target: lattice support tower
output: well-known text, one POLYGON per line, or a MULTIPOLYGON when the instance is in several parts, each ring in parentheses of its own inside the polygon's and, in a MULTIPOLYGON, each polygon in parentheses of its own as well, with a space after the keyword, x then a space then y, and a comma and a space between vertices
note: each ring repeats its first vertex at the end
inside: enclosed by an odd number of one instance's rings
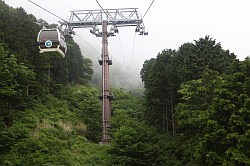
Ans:
POLYGON ((67 27, 64 31, 65 35, 74 34, 73 29, 78 28, 91 28, 90 32, 98 37, 102 37, 102 60, 99 60, 99 64, 102 65, 102 94, 100 98, 102 102, 102 128, 103 126, 102 143, 104 144, 109 142, 110 138, 109 132, 111 115, 111 101, 113 97, 110 92, 109 75, 109 65, 112 65, 112 62, 109 57, 108 48, 108 37, 115 36, 115 33, 118 33, 118 27, 136 26, 135 32, 139 32, 140 35, 146 35, 149 33, 145 32, 145 28, 143 20, 138 13, 137 8, 120 8, 118 9, 110 9, 88 10, 81 10, 71 11, 71 15, 69 21, 61 23, 67 27), (98 26, 102 26, 102 30, 100 33, 98 26), (111 29, 108 32, 108 27, 111 29))

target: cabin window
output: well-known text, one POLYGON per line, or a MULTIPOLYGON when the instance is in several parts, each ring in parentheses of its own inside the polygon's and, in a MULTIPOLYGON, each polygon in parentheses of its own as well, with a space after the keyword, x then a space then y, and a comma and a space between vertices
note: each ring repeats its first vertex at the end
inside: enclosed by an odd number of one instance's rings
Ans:
POLYGON ((57 41, 58 41, 58 35, 57 31, 43 31, 40 33, 39 40, 41 42, 45 42, 46 40, 57 41))

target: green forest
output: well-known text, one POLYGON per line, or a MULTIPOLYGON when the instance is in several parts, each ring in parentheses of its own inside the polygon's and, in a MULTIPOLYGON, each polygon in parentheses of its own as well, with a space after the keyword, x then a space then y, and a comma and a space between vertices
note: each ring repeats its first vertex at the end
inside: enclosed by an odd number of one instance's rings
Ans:
MULTIPOLYGON (((250 166, 250 57, 242 61, 237 59, 235 54, 223 49, 220 43, 208 35, 187 43, 182 44, 178 49, 167 49, 160 51, 156 57, 145 61, 140 73, 144 88, 131 90, 121 89, 112 89, 112 93, 116 98, 112 101, 111 140, 108 145, 100 145, 102 130, 102 116, 101 103, 98 97, 101 91, 100 87, 95 87, 96 83, 92 82, 93 70, 92 61, 82 55, 78 44, 70 37, 66 37, 68 49, 65 59, 58 53, 48 53, 40 54, 36 41, 37 35, 42 26, 37 22, 42 21, 29 14, 22 8, 12 8, 0 0, 0 166, 7 166, 124 166, 201 166, 205 165, 240 166, 250 166)), ((46 24, 50 27, 57 26, 46 24)))

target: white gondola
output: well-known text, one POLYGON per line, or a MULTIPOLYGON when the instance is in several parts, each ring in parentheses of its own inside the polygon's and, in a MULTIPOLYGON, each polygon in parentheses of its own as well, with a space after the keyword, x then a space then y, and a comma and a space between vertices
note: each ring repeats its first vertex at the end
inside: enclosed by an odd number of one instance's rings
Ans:
POLYGON ((64 58, 67 50, 67 47, 65 39, 62 33, 60 33, 59 29, 55 28, 52 29, 41 29, 39 33, 38 32, 37 42, 39 45, 40 53, 49 52, 55 52, 55 51, 60 53, 64 58))

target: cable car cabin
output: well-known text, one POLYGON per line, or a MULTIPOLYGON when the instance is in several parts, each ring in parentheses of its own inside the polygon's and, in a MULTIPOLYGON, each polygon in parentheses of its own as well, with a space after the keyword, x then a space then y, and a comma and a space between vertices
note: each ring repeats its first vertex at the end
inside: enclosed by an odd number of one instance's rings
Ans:
POLYGON ((67 50, 66 42, 64 37, 60 32, 58 29, 54 28, 55 29, 41 29, 39 33, 38 34, 37 41, 39 45, 40 53, 49 52, 55 52, 55 51, 60 53, 64 58, 67 50))

